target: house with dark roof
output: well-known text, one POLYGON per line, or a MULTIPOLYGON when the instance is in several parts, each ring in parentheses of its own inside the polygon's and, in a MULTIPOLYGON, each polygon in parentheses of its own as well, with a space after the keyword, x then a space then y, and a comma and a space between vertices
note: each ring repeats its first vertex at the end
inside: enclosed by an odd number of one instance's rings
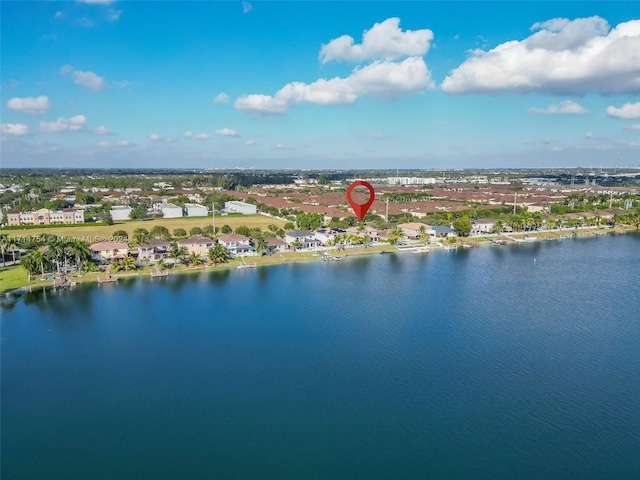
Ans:
POLYGON ((171 245, 168 241, 161 239, 150 239, 146 244, 137 246, 137 261, 147 260, 151 263, 154 263, 167 256, 171 245))

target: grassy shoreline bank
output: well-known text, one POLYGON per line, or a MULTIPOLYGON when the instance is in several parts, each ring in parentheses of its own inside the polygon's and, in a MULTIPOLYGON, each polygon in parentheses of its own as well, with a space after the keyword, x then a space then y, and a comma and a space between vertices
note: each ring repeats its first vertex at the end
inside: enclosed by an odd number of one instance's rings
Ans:
MULTIPOLYGON (((459 239, 455 245, 459 247, 465 244, 472 246, 478 246, 491 245, 492 240, 499 239, 506 240, 508 244, 517 244, 525 238, 536 237, 538 241, 560 240, 569 237, 579 237, 592 236, 597 234, 624 233, 637 231, 634 227, 595 228, 578 230, 574 236, 573 230, 511 234, 507 237, 503 235, 490 235, 478 237, 459 239)), ((33 287, 53 287, 55 283, 51 280, 43 279, 36 275, 29 283, 27 273, 20 265, 0 268, 0 294, 5 295, 13 291, 33 287)), ((263 266, 314 261, 323 259, 318 252, 287 252, 263 257, 250 257, 245 260, 256 263, 258 267, 263 266)), ((403 253, 393 245, 384 243, 376 246, 351 248, 338 252, 334 251, 330 254, 343 258, 357 256, 378 254, 383 251, 398 253, 403 253)), ((236 269, 241 260, 235 259, 228 263, 219 265, 215 267, 209 264, 194 267, 186 266, 180 266, 169 269, 169 276, 174 275, 223 270, 236 269)), ((148 266, 129 272, 121 272, 113 275, 119 278, 148 277, 156 267, 148 266)), ((73 275, 69 278, 77 283, 98 282, 98 277, 105 277, 105 272, 94 272, 77 275, 73 275)), ((443 249, 438 245, 430 244, 431 249, 436 250, 443 249)), ((414 244, 418 246, 425 244, 414 244)))

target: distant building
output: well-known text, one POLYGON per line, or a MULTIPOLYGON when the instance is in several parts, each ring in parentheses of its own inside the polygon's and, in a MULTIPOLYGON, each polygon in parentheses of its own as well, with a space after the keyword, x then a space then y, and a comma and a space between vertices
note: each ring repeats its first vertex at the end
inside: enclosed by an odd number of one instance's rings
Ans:
POLYGON ((435 184, 437 179, 430 177, 432 178, 408 177, 390 177, 387 179, 389 184, 394 185, 418 185, 435 184))
POLYGON ((171 203, 156 203, 152 205, 152 209, 156 212, 162 213, 164 218, 179 218, 183 216, 183 209, 180 207, 171 203))
POLYGON ((205 206, 197 204, 187 203, 184 208, 187 217, 200 217, 208 215, 208 210, 205 206))
POLYGON ((130 215, 132 208, 128 206, 120 206, 112 206, 110 210, 110 214, 113 221, 117 221, 128 220, 130 219, 130 215))
POLYGON ((34 212, 21 212, 15 211, 7 213, 7 224, 10 226, 29 225, 33 225, 68 224, 76 224, 85 222, 83 210, 69 208, 59 211, 54 211, 47 209, 41 209, 34 212))
POLYGON ((229 201, 225 203, 225 209, 227 213, 255 214, 257 214, 257 207, 254 205, 239 201, 229 201))

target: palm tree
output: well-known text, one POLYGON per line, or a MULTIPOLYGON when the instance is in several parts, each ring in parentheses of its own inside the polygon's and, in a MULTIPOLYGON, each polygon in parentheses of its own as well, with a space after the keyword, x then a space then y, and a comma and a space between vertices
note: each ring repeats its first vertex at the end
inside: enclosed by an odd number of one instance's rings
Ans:
POLYGON ((35 275, 38 269, 38 265, 32 253, 23 256, 20 261, 20 265, 31 275, 35 275))
POLYGON ((2 256, 3 266, 4 267, 6 267, 5 255, 5 251, 7 250, 9 242, 7 235, 3 234, 1 235, 0 236, 0 252, 2 256))
POLYGON ((227 249, 221 243, 217 243, 214 247, 209 250, 208 255, 209 260, 217 267, 217 264, 222 263, 227 263, 229 259, 229 253, 227 249))
POLYGON ((76 240, 69 245, 69 250, 72 256, 75 257, 76 267, 81 270, 84 262, 90 260, 91 256, 91 251, 88 243, 83 241, 76 240))
POLYGON ((404 234, 401 228, 400 227, 396 227, 390 232, 389 237, 389 241, 393 244, 395 244, 399 241, 404 238, 404 234))
POLYGON ((145 244, 147 241, 149 237, 149 233, 146 229, 142 228, 137 228, 133 231, 133 235, 132 239, 133 243, 134 246, 141 245, 145 244))
POLYGON ((13 260, 14 265, 16 261, 16 250, 19 249, 19 244, 17 239, 11 238, 8 242, 7 249, 11 250, 13 260))
POLYGON ((261 237, 256 241, 255 246, 256 252, 260 254, 260 256, 263 256, 267 253, 269 249, 268 244, 265 238, 261 237))
POLYGON ((187 253, 187 251, 186 247, 181 247, 175 242, 173 242, 170 248, 168 255, 171 258, 175 261, 184 259, 187 253))
POLYGON ((202 261, 198 255, 194 252, 193 252, 189 255, 188 259, 189 265, 197 266, 202 265, 202 261))
POLYGON ((135 269, 136 267, 136 263, 134 258, 128 256, 120 260, 119 264, 120 268, 124 268, 126 272, 130 269, 135 269))
POLYGON ((55 262, 58 273, 60 273, 60 265, 62 261, 62 257, 64 256, 65 252, 65 246, 63 242, 56 240, 54 240, 49 246, 48 254, 51 259, 55 262))
POLYGON ((33 260, 36 264, 40 266, 41 275, 44 276, 44 262, 46 257, 44 252, 40 250, 35 250, 30 253, 30 254, 33 258, 33 260))

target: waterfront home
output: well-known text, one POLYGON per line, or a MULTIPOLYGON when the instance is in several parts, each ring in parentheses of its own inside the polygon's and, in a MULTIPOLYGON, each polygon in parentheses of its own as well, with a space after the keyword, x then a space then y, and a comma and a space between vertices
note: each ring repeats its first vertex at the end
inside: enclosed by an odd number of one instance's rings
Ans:
POLYGON ((290 250, 289 244, 282 240, 277 238, 270 237, 265 239, 269 249, 269 253, 278 253, 290 250))
POLYGON ((364 230, 362 232, 359 227, 353 226, 355 227, 350 227, 345 230, 349 234, 356 234, 354 235, 369 237, 371 242, 379 242, 379 232, 378 230, 368 226, 364 226, 364 230))
POLYGON ((491 218, 485 218, 472 221, 472 227, 471 234, 476 235, 490 233, 496 225, 496 220, 491 218))
POLYGON ((214 247, 214 240, 203 236, 195 235, 185 239, 179 240, 176 242, 179 247, 184 247, 187 249, 188 255, 195 254, 199 257, 206 257, 210 248, 214 247))
POLYGON ((327 245, 335 239, 336 235, 344 234, 346 231, 342 229, 338 228, 322 228, 314 231, 314 237, 324 245, 327 245))
POLYGON ((137 261, 147 260, 151 263, 154 263, 167 256, 171 245, 168 241, 160 239, 150 239, 146 244, 137 246, 137 261))
POLYGON ((249 238, 243 235, 237 234, 229 234, 225 235, 218 236, 218 241, 228 250, 230 255, 233 257, 253 254, 255 250, 249 238))
POLYGON ((92 258, 102 262, 114 259, 119 259, 126 258, 129 252, 129 248, 127 242, 99 242, 90 245, 90 249, 92 253, 92 258))
POLYGON ((316 238, 312 232, 301 230, 296 230, 285 233, 285 242, 291 246, 295 246, 296 249, 301 250, 308 250, 320 247, 322 243, 316 238))
POLYGON ((454 229, 450 227, 446 226, 434 226, 430 229, 434 232, 433 238, 443 238, 456 237, 457 235, 454 229))
POLYGON ((398 227, 402 229, 404 236, 408 239, 412 240, 419 239, 421 235, 420 229, 424 228, 426 232, 430 235, 434 233, 431 226, 426 224, 415 222, 410 222, 408 223, 398 224, 398 227))

